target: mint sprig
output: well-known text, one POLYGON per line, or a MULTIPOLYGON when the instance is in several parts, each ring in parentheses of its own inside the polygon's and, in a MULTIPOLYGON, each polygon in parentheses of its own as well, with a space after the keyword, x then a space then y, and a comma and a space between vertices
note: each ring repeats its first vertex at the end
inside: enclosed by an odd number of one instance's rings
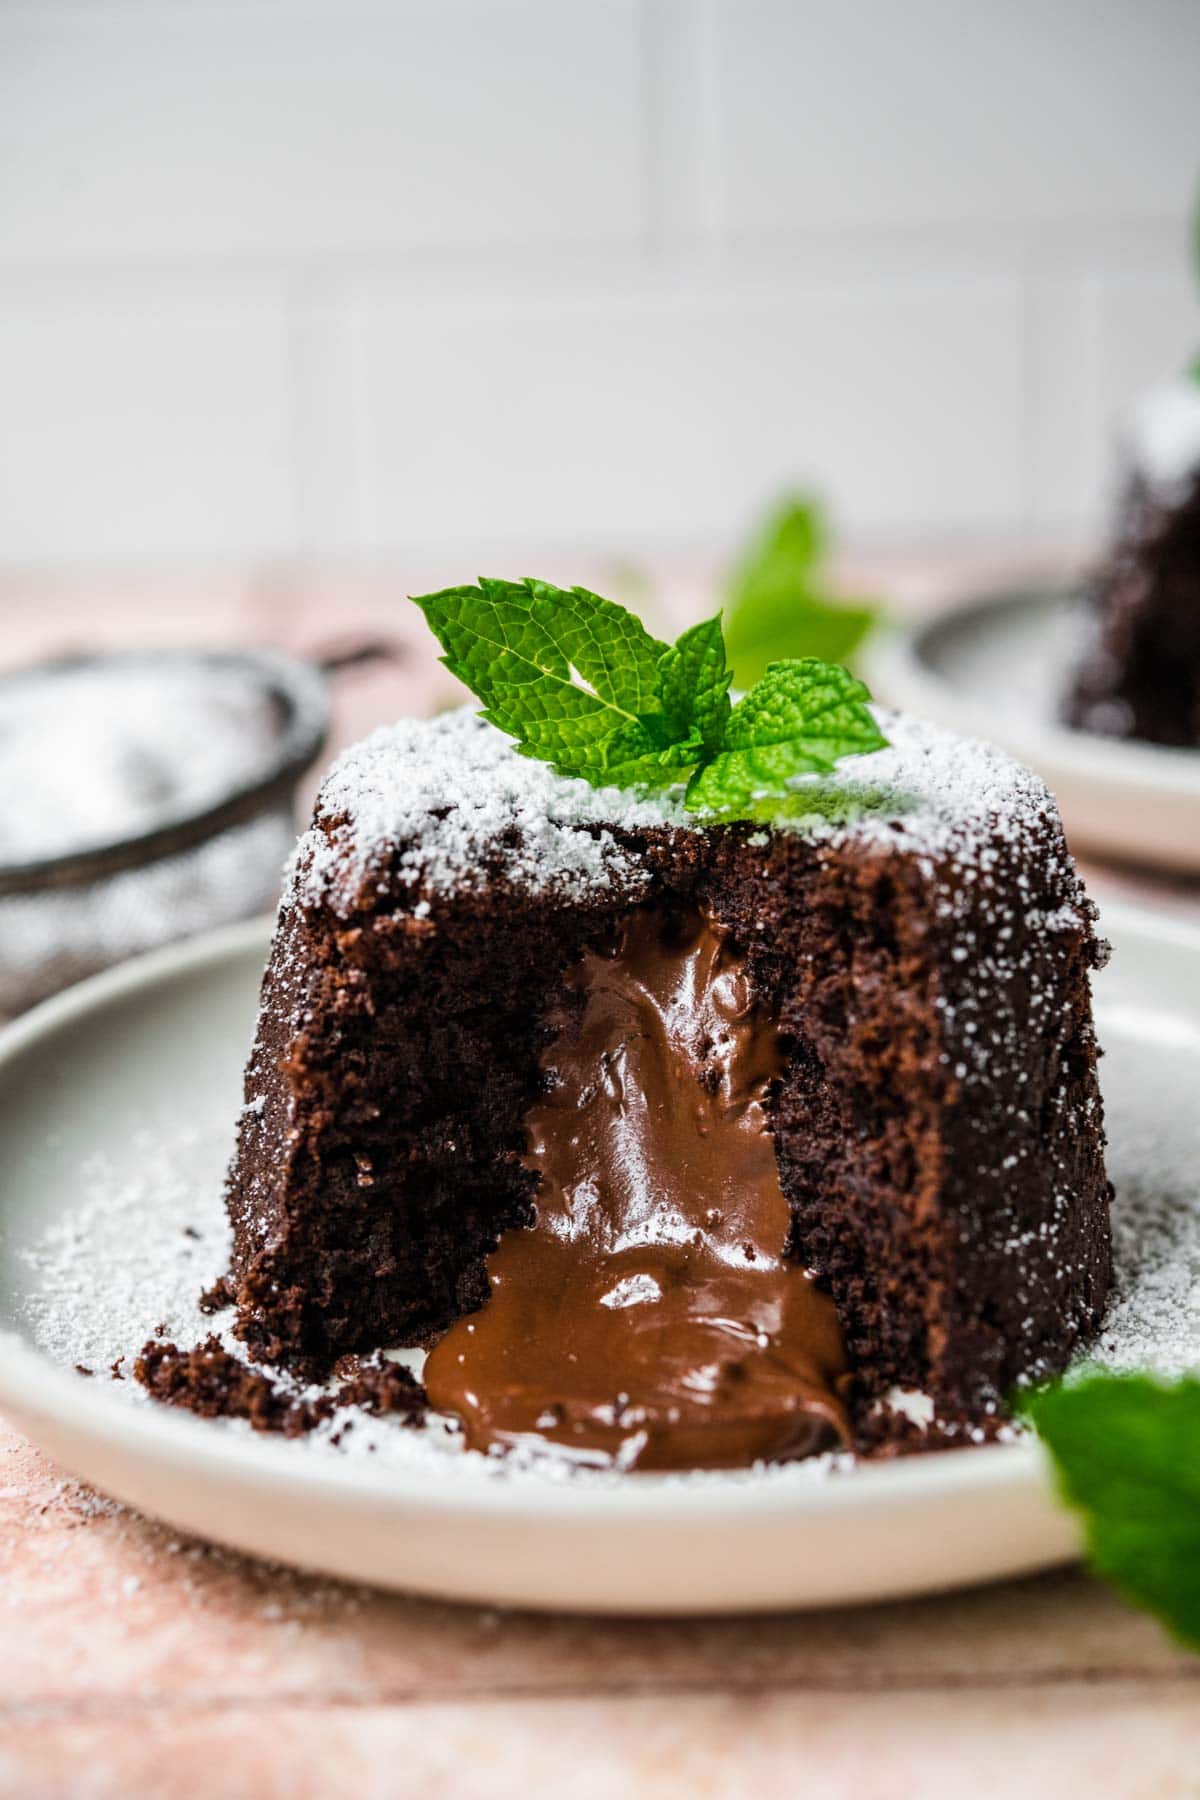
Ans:
POLYGON ((1156 1614, 1181 1642, 1200 1651, 1200 1379, 1190 1376, 1169 1385, 1144 1375, 1094 1375, 1032 1391, 1017 1401, 1018 1410, 1032 1421, 1054 1462, 1062 1496, 1083 1514, 1090 1560, 1096 1572, 1119 1588, 1133 1603, 1156 1614))
POLYGON ((739 810, 765 794, 787 794, 792 777, 805 774, 828 774, 842 757, 878 749, 886 743, 867 708, 868 690, 843 667, 811 658, 771 662, 761 680, 732 711, 726 723, 720 752, 695 772, 689 784, 687 801, 696 810, 715 811, 739 810))
POLYGON ((483 717, 516 739, 519 752, 550 763, 560 774, 584 778, 593 784, 661 788, 686 784, 685 803, 690 810, 731 815, 790 792, 796 776, 829 773, 843 757, 883 748, 886 742, 869 710, 867 689, 845 669, 813 658, 776 660, 736 708, 729 699, 731 679, 720 615, 691 627, 671 646, 652 638, 631 612, 583 588, 560 589, 536 580, 483 580, 415 598, 445 652, 442 661, 483 701, 483 717))
POLYGON ((829 529, 822 509, 812 496, 795 496, 785 499, 769 513, 738 562, 729 581, 726 632, 729 658, 740 685, 759 679, 772 660, 811 657, 839 663, 849 659, 878 616, 875 604, 832 597, 825 572, 829 554, 829 529))
POLYGON ((731 711, 729 692, 733 674, 727 665, 720 613, 688 630, 660 658, 657 671, 658 689, 665 709, 680 742, 697 742, 706 755, 714 754, 723 742, 731 711))

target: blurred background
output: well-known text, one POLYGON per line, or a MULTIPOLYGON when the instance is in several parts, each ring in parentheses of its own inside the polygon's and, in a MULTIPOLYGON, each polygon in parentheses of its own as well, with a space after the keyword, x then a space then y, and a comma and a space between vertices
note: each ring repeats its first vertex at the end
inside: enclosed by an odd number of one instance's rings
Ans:
POLYGON ((432 654, 404 593, 487 572, 584 581, 655 611, 694 615, 724 590, 725 572, 765 507, 791 490, 821 493, 838 530, 834 584, 912 608, 998 568, 1085 556, 1097 545, 1114 471, 1114 427, 1134 392, 1195 356, 1200 320, 1187 221, 1200 165, 1200 3, 1183 0, 542 0, 0 0, 0 658, 9 665, 66 649, 162 643, 267 644, 308 653, 382 634, 400 641, 406 659, 339 677, 332 742, 439 697, 432 654))
POLYGON ((722 551, 773 488, 817 480, 851 544, 871 547, 1086 539, 1104 503, 1112 424, 1133 390, 1194 354, 1200 322, 1185 225, 1200 162, 1200 5, 1183 0, 659 0, 4 0, 0 8, 0 560, 8 578, 85 571, 167 571, 448 556, 459 574, 480 550, 722 551))

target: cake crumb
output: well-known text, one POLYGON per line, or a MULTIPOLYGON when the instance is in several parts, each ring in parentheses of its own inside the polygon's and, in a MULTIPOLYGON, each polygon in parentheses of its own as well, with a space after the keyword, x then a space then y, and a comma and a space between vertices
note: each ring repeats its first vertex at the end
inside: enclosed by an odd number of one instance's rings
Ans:
POLYGON ((243 1418, 257 1431, 296 1437, 317 1428, 344 1407, 356 1407, 377 1415, 393 1415, 416 1423, 425 1411, 425 1395, 420 1384, 406 1367, 380 1357, 362 1364, 356 1374, 334 1390, 311 1399, 299 1396, 225 1349, 219 1337, 212 1334, 188 1351, 170 1342, 148 1340, 134 1365, 134 1377, 155 1400, 187 1409, 204 1418, 243 1418))

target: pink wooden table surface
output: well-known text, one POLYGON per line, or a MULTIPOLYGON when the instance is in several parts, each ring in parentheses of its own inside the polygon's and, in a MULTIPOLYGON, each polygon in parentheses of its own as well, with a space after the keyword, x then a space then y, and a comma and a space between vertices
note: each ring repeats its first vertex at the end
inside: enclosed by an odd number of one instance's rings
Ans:
MULTIPOLYGON (((0 1794, 28 1796, 330 1796, 571 1794, 913 1797, 983 1795, 1200 1796, 1200 1665, 1080 1571, 946 1597, 838 1613, 724 1621, 626 1622, 500 1614, 349 1589, 188 1541, 80 1486, 0 1423, 0 1794)), ((344 676, 338 694, 337 741, 425 703, 440 674, 405 615, 402 594, 461 574, 448 568, 318 580, 286 577, 166 583, 0 583, 1 657, 8 663, 67 646, 146 641, 260 641, 309 650, 362 632, 402 636, 411 647, 403 665, 344 676)), ((919 600, 976 571, 940 562, 887 569, 886 585, 919 600)), ((1198 888, 1107 874, 1100 884, 1200 917, 1198 888)), ((669 611, 697 588, 694 570, 667 583, 669 611)))

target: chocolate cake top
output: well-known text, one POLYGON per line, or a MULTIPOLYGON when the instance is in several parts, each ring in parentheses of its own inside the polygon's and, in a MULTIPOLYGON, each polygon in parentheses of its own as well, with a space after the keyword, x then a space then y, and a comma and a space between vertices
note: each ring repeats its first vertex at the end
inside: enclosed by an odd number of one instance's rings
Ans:
POLYGON ((1133 472, 1140 477, 1160 504, 1171 506, 1184 499, 1194 477, 1200 474, 1200 381, 1181 378, 1154 386, 1141 397, 1132 411, 1126 436, 1126 452, 1133 472))
MULTIPOLYGON (((431 898, 469 889, 501 876, 525 891, 576 897, 616 887, 634 903, 651 880, 642 860, 625 849, 615 833, 653 828, 702 829, 674 795, 594 787, 517 753, 509 739, 467 707, 424 721, 407 720, 379 729, 338 757, 321 788, 312 829, 300 840, 286 897, 349 914, 386 872, 409 885, 416 917, 428 911, 431 898)), ((803 781, 770 828, 867 851, 901 850, 958 867, 968 886, 1028 853, 1044 872, 1048 857, 1061 862, 1059 891, 1079 895, 1050 793, 1035 775, 993 747, 905 715, 877 711, 889 748, 847 761, 834 777, 803 781)))

